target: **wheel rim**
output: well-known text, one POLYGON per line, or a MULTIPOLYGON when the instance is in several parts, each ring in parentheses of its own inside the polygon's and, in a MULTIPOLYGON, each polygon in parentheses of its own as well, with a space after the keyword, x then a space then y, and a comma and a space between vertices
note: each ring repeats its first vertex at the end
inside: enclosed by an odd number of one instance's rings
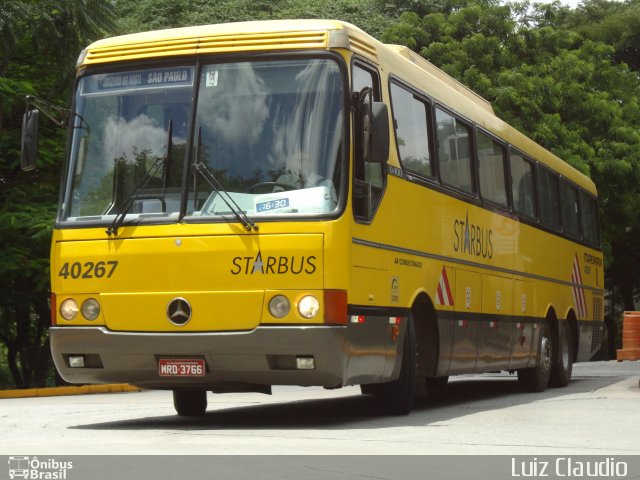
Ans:
POLYGON ((552 363, 552 347, 550 339, 544 336, 542 338, 541 353, 542 357, 541 360, 541 364, 545 372, 550 372, 552 363))
POLYGON ((562 367, 566 369, 569 364, 569 355, 568 340, 567 335, 562 335, 562 357, 561 355, 562 361, 562 367))

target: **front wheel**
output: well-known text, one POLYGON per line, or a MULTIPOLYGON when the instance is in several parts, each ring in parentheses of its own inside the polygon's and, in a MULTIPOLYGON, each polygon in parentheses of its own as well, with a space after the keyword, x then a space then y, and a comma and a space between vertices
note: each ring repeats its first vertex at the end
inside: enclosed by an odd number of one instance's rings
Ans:
POLYGON ((178 415, 188 417, 202 416, 205 414, 207 405, 207 390, 174 390, 173 393, 174 406, 178 415))
POLYGON ((400 373, 398 379, 391 382, 373 385, 361 386, 363 393, 370 393, 374 395, 384 413, 391 415, 407 415, 411 410, 414 403, 416 392, 417 343, 415 329, 412 318, 408 317, 404 338, 402 360, 400 373))
POLYGON ((531 368, 521 369, 517 371, 518 375, 518 380, 520 384, 526 391, 533 392, 541 392, 546 388, 549 382, 553 360, 553 346, 550 327, 547 322, 544 322, 539 344, 539 349, 538 366, 531 368))
POLYGON ((449 380, 449 376, 444 376, 440 377, 426 378, 426 382, 428 392, 441 390, 445 388, 449 380))

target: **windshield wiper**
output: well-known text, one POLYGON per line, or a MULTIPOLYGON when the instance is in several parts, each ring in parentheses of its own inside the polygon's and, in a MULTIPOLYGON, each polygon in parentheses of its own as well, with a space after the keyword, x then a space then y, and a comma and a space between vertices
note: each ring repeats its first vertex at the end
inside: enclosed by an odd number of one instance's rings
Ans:
POLYGON ((201 128, 198 129, 198 152, 196 152, 196 161, 193 166, 220 197, 229 209, 245 228, 248 231, 258 231, 259 227, 254 223, 238 205, 231 196, 224 188, 203 162, 199 160, 199 155, 201 139, 201 128))
POLYGON ((236 218, 240 221, 247 231, 258 231, 259 227, 255 224, 237 204, 206 166, 206 165, 199 161, 193 165, 193 166, 202 176, 216 192, 227 206, 230 212, 234 214, 236 218))
MULTIPOLYGON (((133 204, 139 197, 141 193, 146 187, 149 182, 155 175, 159 171, 161 166, 164 166, 164 176, 168 175, 168 170, 166 166, 171 160, 172 140, 172 121, 170 120, 168 125, 167 146, 166 154, 162 157, 158 157, 146 172, 142 180, 132 193, 127 202, 122 208, 118 210, 113 221, 106 231, 109 236, 113 235, 117 236, 119 228, 123 223, 127 213, 133 204)), ((161 199, 163 206, 163 211, 165 211, 165 201, 164 197, 166 192, 166 177, 164 181, 163 195, 161 199)))

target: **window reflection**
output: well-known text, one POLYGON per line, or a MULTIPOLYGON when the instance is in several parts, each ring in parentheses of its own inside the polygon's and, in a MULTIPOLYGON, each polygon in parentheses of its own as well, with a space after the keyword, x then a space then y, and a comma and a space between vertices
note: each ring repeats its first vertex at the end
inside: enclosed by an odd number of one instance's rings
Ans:
MULTIPOLYGON (((234 200, 250 214, 326 213, 335 210, 338 202, 337 193, 341 176, 343 121, 342 84, 337 64, 333 61, 316 59, 288 61, 246 62, 212 65, 204 68, 200 80, 200 90, 196 121, 196 161, 202 162, 229 193, 236 193, 234 200), (275 207, 266 210, 261 206, 266 203, 275 207), (312 188, 307 192, 283 193, 312 188)), ((196 174, 192 187, 199 200, 205 192, 206 202, 197 205, 195 215, 215 215, 224 212, 226 208, 213 189, 198 179, 196 174)))

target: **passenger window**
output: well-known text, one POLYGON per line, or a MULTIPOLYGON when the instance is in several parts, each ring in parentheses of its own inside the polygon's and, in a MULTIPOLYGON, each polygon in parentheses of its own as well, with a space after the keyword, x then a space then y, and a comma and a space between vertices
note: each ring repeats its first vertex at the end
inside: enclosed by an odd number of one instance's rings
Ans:
POLYGON ((584 191, 580 191, 580 207, 582 228, 584 239, 595 244, 599 244, 600 238, 598 224, 598 217, 597 204, 596 200, 584 191))
POLYGON ((470 154, 471 150, 470 145, 471 137, 470 128, 459 120, 440 109, 436 109, 436 119, 439 169, 441 179, 444 183, 469 193, 474 191, 472 178, 471 159, 470 154))
POLYGON ((537 217, 535 194, 534 171, 534 164, 517 153, 510 152, 510 167, 512 182, 512 192, 514 207, 516 212, 533 218, 537 217))
POLYGON ((433 173, 429 150, 428 105, 410 92, 395 84, 391 84, 392 107, 396 132, 396 138, 402 166, 407 170, 426 177, 433 177, 433 173))
POLYGON ((561 226, 559 194, 559 180, 557 176, 546 168, 540 167, 539 171, 540 205, 540 217, 543 224, 555 229, 559 230, 561 226))
POLYGON ((478 151, 479 173, 480 193, 484 199, 501 206, 507 207, 508 203, 506 188, 504 162, 506 151, 505 147, 497 142, 487 135, 478 131, 477 144, 478 151))
POLYGON ((578 189, 564 180, 561 184, 562 212, 564 232, 575 237, 580 237, 580 230, 578 206, 578 189))

